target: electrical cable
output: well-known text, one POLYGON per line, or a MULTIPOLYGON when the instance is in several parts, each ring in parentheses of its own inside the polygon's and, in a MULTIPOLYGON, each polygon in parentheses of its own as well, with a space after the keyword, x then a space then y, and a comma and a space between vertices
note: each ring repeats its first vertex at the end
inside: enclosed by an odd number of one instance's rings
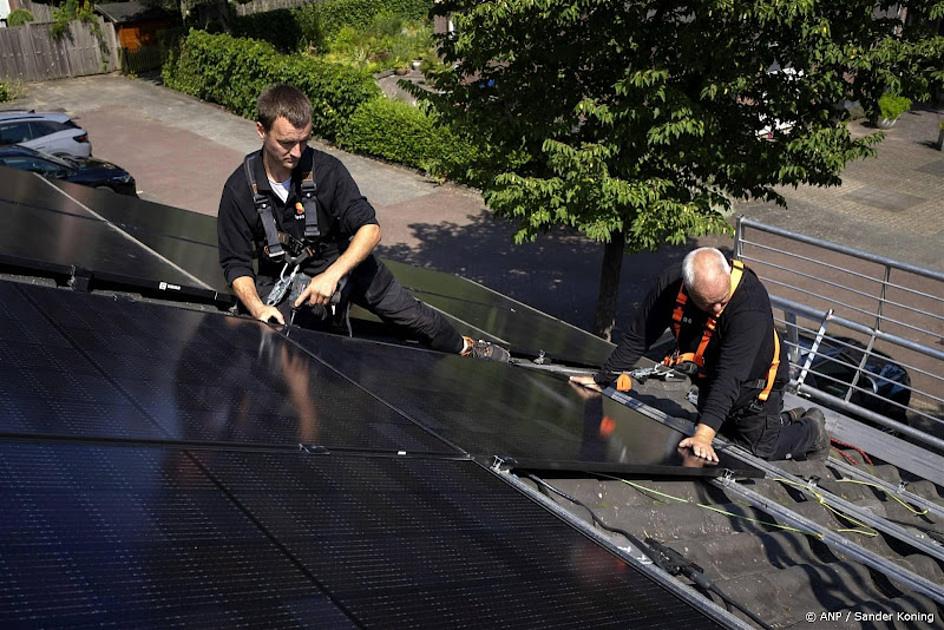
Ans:
POLYGON ((773 630, 762 619, 728 595, 706 576, 702 568, 689 560, 676 550, 651 537, 647 537, 644 542, 626 530, 610 526, 597 516, 594 510, 581 501, 533 474, 528 474, 527 477, 541 488, 545 489, 586 510, 589 514, 593 523, 602 529, 625 537, 654 563, 672 576, 683 575, 706 593, 717 595, 724 603, 728 611, 733 607, 748 617, 763 630, 773 630))

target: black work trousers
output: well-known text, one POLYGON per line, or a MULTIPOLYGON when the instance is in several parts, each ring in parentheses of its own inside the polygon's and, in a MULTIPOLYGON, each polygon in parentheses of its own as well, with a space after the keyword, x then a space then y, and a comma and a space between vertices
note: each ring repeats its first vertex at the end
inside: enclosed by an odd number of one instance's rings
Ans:
POLYGON ((760 403, 737 410, 730 416, 722 428, 722 433, 737 443, 745 447, 755 455, 766 460, 805 459, 807 453, 811 450, 816 436, 811 419, 805 417, 794 421, 782 418, 783 391, 772 391, 765 403, 760 403))
MULTIPOLYGON (((432 349, 450 353, 459 353, 463 347, 463 339, 447 319, 440 313, 417 299, 400 284, 386 266, 371 254, 352 271, 348 278, 348 286, 344 291, 352 302, 376 315, 387 324, 409 336, 413 336, 432 349)), ((256 281, 259 294, 264 300, 274 285, 274 279, 259 276, 256 281)), ((287 323, 292 320, 292 305, 287 296, 278 306, 287 323)), ((307 327, 318 327, 313 323, 321 318, 311 318, 304 313, 294 319, 295 323, 307 327)))

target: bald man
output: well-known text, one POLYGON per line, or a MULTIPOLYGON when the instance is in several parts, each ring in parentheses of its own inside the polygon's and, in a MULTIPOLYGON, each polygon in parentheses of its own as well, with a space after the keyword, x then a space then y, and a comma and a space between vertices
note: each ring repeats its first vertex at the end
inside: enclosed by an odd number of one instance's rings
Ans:
POLYGON ((788 381, 789 366, 786 353, 779 350, 768 293, 754 273, 737 261, 729 262, 718 249, 701 248, 688 253, 681 266, 670 268, 650 291, 614 352, 596 375, 570 379, 583 386, 598 389, 609 385, 621 372, 631 370, 646 350, 670 327, 676 339, 675 350, 665 362, 696 371, 692 381, 699 387, 697 423, 694 434, 680 442, 680 447, 691 448, 694 455, 709 461, 718 461, 713 445, 714 436, 720 431, 758 456, 770 460, 822 458, 828 454, 829 442, 823 413, 819 409, 782 411, 783 387, 788 381))

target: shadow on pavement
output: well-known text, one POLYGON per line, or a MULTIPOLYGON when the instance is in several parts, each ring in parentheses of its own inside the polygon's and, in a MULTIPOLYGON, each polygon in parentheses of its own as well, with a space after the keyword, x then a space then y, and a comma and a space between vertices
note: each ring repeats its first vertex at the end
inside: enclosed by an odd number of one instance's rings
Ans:
MULTIPOLYGON (((382 245, 377 250, 381 256, 406 263, 461 275, 584 329, 591 328, 597 297, 603 246, 562 228, 538 237, 537 242, 514 245, 512 224, 484 213, 469 217, 471 222, 465 226, 452 223, 412 223, 407 226, 419 244, 413 247, 404 244, 382 245)), ((617 321, 618 329, 645 294, 650 282, 666 267, 682 259, 688 247, 666 247, 658 251, 625 256, 621 279, 617 321)))

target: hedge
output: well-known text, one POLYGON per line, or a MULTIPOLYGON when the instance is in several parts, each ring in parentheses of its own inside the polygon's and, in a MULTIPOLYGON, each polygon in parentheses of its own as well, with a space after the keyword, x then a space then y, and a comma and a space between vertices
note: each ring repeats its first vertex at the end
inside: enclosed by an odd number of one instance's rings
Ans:
POLYGON ((360 153, 375 156, 428 171, 439 176, 451 176, 461 180, 465 179, 463 170, 474 160, 474 151, 468 143, 464 142, 451 130, 436 125, 434 118, 416 107, 381 96, 360 105, 338 134, 337 142, 340 147, 360 153))
POLYGON ((257 96, 266 86, 277 83, 286 83, 296 86, 308 95, 312 102, 314 135, 333 141, 344 122, 353 115, 358 106, 379 94, 379 89, 370 76, 346 66, 326 62, 302 55, 280 55, 271 44, 254 40, 234 38, 226 34, 213 35, 193 29, 162 68, 164 85, 204 100, 216 103, 241 116, 254 120, 257 96))

